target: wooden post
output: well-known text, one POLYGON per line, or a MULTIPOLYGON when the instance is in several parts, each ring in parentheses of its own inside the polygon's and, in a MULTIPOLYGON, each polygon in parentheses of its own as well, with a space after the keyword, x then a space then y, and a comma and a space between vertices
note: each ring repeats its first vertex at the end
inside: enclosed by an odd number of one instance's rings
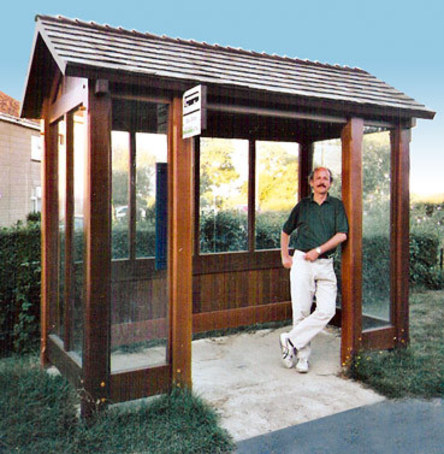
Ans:
POLYGON ((342 328, 341 351, 341 363, 346 367, 360 346, 362 327, 362 192, 363 188, 362 179, 362 154, 363 120, 354 118, 347 123, 342 132, 342 198, 348 218, 350 227, 348 239, 345 244, 342 256, 342 328))
POLYGON ((312 171, 314 146, 312 142, 308 143, 304 142, 300 144, 299 163, 298 169, 299 191, 299 200, 310 195, 311 189, 308 181, 308 177, 311 171, 312 171))
POLYGON ((392 292, 391 317, 392 323, 395 327, 396 337, 395 345, 404 346, 409 342, 409 208, 409 173, 410 169, 409 156, 410 129, 402 129, 399 125, 391 134, 391 148, 392 164, 391 192, 392 196, 391 211, 391 284, 392 292))
POLYGON ((256 220, 256 212, 255 214, 256 203, 256 142, 253 138, 249 138, 249 169, 248 176, 249 174, 248 185, 248 250, 250 253, 254 253, 256 245, 256 232, 255 228, 256 220))
POLYGON ((73 344, 73 325, 72 321, 73 311, 73 286, 74 266, 73 253, 74 217, 73 215, 74 209, 74 118, 73 113, 71 112, 65 115, 66 131, 66 196, 65 219, 65 273, 64 278, 65 282, 64 287, 64 337, 63 335, 64 349, 68 351, 72 350, 73 344))
POLYGON ((44 106, 44 155, 42 169, 42 217, 41 262, 42 266, 41 277, 41 349, 40 358, 43 368, 50 363, 47 356, 47 341, 49 333, 55 325, 57 316, 58 274, 58 237, 59 233, 58 220, 58 123, 50 124, 49 104, 47 99, 44 106))
POLYGON ((85 214, 86 260, 83 359, 83 384, 85 392, 81 410, 82 416, 88 417, 108 400, 110 388, 110 316, 111 238, 111 146, 110 142, 111 128, 111 99, 108 93, 101 92, 96 94, 94 88, 94 81, 89 81, 88 139, 85 214))
POLYGON ((182 139, 182 98, 174 98, 171 107, 169 126, 169 224, 170 228, 169 241, 169 257, 168 264, 170 315, 170 355, 172 366, 172 382, 174 386, 191 388, 192 384, 191 375, 192 308, 192 251, 193 217, 193 187, 192 183, 193 139, 182 139))

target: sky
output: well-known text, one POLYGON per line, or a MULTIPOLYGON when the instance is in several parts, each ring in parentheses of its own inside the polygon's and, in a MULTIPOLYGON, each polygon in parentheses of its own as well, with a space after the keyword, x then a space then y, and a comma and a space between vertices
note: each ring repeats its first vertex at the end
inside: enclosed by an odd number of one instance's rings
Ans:
POLYGON ((352 0, 285 0, 262 2, 255 0, 224 0, 220 1, 198 0, 127 0, 113 3, 88 0, 66 2, 47 0, 23 0, 2 4, 2 24, 0 28, 0 90, 22 102, 35 28, 36 14, 64 16, 137 31, 234 47, 332 64, 361 68, 418 101, 436 113, 434 120, 419 120, 412 132, 410 186, 413 194, 444 194, 444 54, 444 2, 440 0, 374 0, 367 2, 352 0))

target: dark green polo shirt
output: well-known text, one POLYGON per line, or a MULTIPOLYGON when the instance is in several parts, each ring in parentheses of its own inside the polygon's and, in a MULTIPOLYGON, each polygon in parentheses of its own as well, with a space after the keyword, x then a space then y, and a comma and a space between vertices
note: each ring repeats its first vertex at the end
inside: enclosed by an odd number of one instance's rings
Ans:
MULTIPOLYGON (((348 234, 349 228, 346 214, 342 201, 337 198, 328 195, 325 201, 320 205, 314 201, 313 194, 303 199, 293 208, 288 219, 283 226, 283 231, 290 236, 296 230, 296 236, 294 245, 296 249, 306 252, 322 245, 337 233, 343 233, 348 234)), ((327 254, 323 254, 322 257, 331 256, 335 250, 330 250, 327 254)))

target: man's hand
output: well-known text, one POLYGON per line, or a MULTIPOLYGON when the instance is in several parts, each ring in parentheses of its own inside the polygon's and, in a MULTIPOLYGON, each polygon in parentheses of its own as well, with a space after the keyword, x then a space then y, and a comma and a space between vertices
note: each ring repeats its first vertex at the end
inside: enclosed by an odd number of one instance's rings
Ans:
POLYGON ((320 254, 315 250, 317 249, 312 249, 305 254, 304 259, 307 261, 313 262, 313 261, 317 260, 320 254))
POLYGON ((284 268, 289 269, 292 267, 293 259, 291 256, 286 256, 288 257, 282 257, 282 263, 284 267, 284 268))

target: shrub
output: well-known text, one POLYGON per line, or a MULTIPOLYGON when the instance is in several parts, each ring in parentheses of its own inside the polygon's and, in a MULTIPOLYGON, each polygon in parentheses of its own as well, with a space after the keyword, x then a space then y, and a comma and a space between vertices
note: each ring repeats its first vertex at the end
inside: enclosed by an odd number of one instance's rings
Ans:
POLYGON ((40 260, 40 222, 29 219, 26 225, 19 223, 8 229, 4 228, 0 230, 0 352, 4 354, 13 350, 22 352, 33 349, 37 345, 39 328, 40 312, 40 277, 41 273, 40 260))

